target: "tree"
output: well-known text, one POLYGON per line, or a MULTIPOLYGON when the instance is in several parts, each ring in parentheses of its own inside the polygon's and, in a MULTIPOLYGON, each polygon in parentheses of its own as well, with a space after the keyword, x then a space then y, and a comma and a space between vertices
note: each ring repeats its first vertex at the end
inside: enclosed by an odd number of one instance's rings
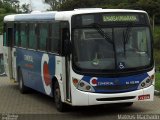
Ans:
POLYGON ((30 11, 30 4, 25 4, 27 3, 24 4, 21 6, 22 12, 27 13, 31 12, 30 11))
POLYGON ((2 34, 3 28, 3 22, 4 16, 8 15, 9 14, 17 13, 17 12, 15 8, 15 7, 12 6, 12 1, 10 0, 0 0, 0 34, 2 34))
POLYGON ((44 2, 50 5, 52 11, 53 10, 57 10, 59 8, 60 4, 62 4, 64 0, 44 0, 44 2))
POLYGON ((159 2, 156 0, 140 0, 137 2, 138 4, 141 8, 142 9, 146 11, 147 11, 150 16, 152 21, 153 30, 154 32, 155 21, 155 17, 160 14, 160 2, 159 2))
POLYGON ((20 4, 19 0, 11 0, 11 4, 13 8, 15 8, 18 13, 20 8, 19 2, 20 4))
POLYGON ((102 2, 103 4, 107 2, 104 0, 99 1, 97 0, 67 0, 61 4, 59 8, 59 10, 72 10, 76 8, 89 8, 101 6, 102 2))
POLYGON ((155 18, 159 15, 160 17, 160 1, 158 0, 122 0, 124 1, 114 0, 115 1, 106 0, 106 3, 103 4, 102 8, 113 8, 128 9, 144 10, 149 14, 149 15, 152 22, 153 30, 154 31, 155 22, 155 18))

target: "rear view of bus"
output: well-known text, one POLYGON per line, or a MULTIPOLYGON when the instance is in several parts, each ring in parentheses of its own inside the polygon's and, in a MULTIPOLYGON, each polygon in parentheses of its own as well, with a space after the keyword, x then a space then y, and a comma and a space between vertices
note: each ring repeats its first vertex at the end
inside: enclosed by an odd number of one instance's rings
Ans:
POLYGON ((72 65, 73 69, 72 74, 72 82, 74 87, 72 89, 72 93, 73 104, 84 105, 106 104, 111 103, 126 103, 126 105, 132 105, 133 102, 138 101, 152 101, 154 94, 154 67, 152 45, 152 37, 150 27, 150 23, 147 14, 143 11, 134 11, 108 10, 107 12, 82 14, 74 15, 72 18, 72 34, 73 52, 72 65))

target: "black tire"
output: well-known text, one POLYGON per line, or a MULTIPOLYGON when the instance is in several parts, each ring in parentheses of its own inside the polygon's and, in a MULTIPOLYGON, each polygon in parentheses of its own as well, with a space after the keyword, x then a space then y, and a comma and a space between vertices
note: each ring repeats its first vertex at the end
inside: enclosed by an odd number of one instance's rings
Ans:
POLYGON ((18 85, 20 92, 20 93, 24 94, 28 92, 28 87, 25 86, 23 80, 23 76, 21 70, 19 70, 18 73, 18 85))
POLYGON ((54 92, 53 90, 54 94, 54 100, 56 108, 59 112, 63 112, 66 111, 66 104, 61 101, 61 95, 59 85, 57 81, 54 85, 54 92))

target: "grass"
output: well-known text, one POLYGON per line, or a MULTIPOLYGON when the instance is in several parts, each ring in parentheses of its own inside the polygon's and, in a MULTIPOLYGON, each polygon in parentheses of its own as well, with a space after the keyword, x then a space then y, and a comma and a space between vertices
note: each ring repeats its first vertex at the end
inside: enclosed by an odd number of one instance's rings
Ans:
POLYGON ((154 38, 153 36, 154 39, 154 53, 155 63, 156 67, 159 67, 160 65, 160 25, 156 25, 155 28, 154 32, 153 33, 154 38))
POLYGON ((155 89, 160 91, 160 72, 157 72, 155 75, 156 78, 155 83, 155 89))
MULTIPOLYGON (((155 28, 154 33, 153 31, 154 41, 154 55, 155 65, 157 70, 160 71, 160 25, 156 25, 155 28)), ((156 72, 155 77, 156 77, 155 80, 156 78, 155 83, 155 89, 160 91, 160 72, 156 72)))

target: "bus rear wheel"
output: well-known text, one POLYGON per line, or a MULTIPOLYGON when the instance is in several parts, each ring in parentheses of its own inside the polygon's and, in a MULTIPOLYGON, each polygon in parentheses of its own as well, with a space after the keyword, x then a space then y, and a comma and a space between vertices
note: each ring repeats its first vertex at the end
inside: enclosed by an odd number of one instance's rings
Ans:
POLYGON ((18 72, 19 73, 18 76, 18 84, 20 92, 23 94, 28 92, 28 89, 24 84, 22 72, 20 69, 18 72))
POLYGON ((54 86, 54 97, 55 105, 58 111, 60 112, 64 112, 66 109, 66 104, 61 101, 61 97, 60 88, 58 82, 56 82, 54 86))

